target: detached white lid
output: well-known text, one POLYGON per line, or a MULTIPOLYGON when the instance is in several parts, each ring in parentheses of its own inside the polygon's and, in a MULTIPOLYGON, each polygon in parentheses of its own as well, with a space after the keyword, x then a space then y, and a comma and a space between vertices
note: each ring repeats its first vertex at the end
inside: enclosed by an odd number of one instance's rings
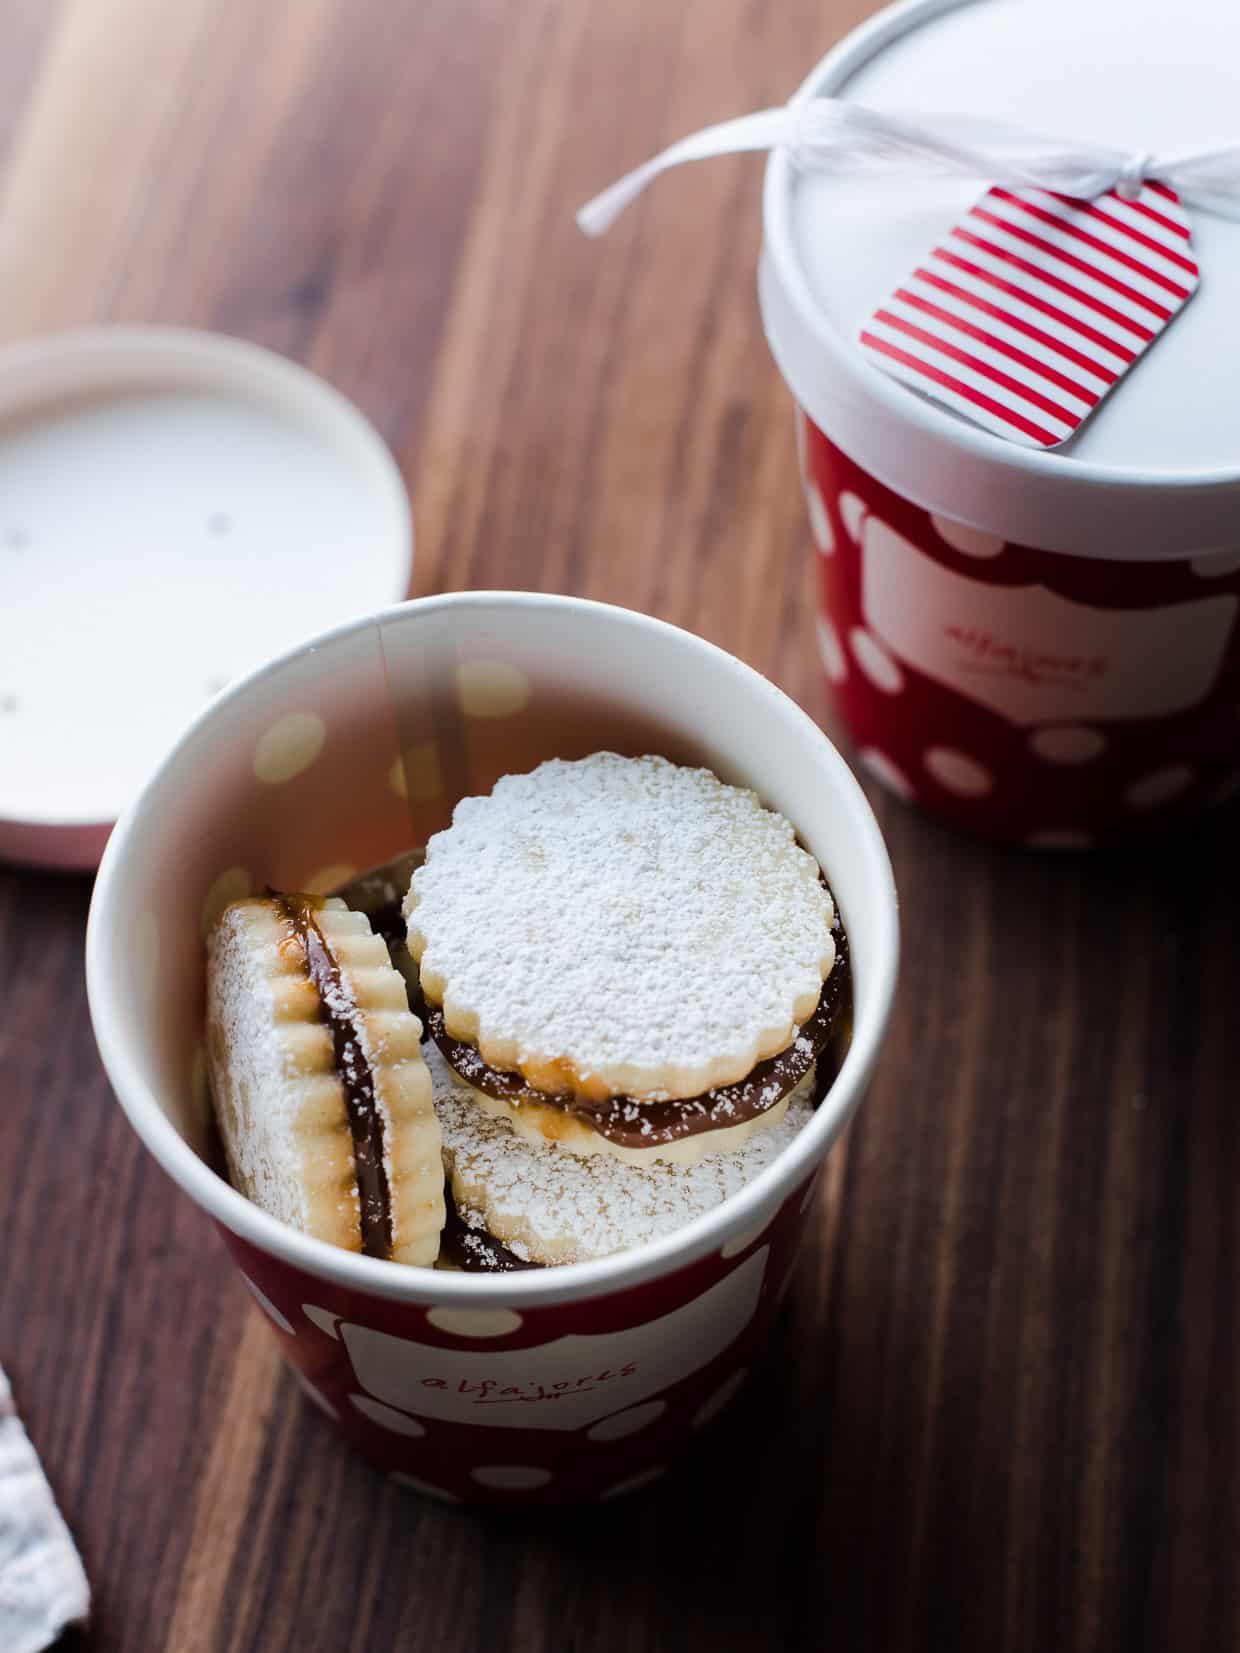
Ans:
MULTIPOLYGON (((784 151, 767 163, 760 293, 768 340, 790 389, 818 426, 852 459, 893 490, 927 508, 1023 544, 1105 558, 1178 558, 1240 543, 1240 222, 1190 209, 1194 249, 1203 273, 1197 295, 1071 442, 1054 451, 1017 447, 917 395, 873 367, 853 342, 862 323, 984 191, 986 181, 922 176, 852 177, 800 169, 784 151)), ((947 112, 993 117, 1049 135, 1165 154, 1240 140, 1240 4, 1206 0, 1084 0, 902 0, 847 37, 809 76, 795 101, 826 94, 904 115, 947 112)))
POLYGON ((410 511, 404 484, 385 444, 353 405, 316 376, 278 355, 231 338, 179 329, 115 327, 53 335, 0 351, 0 858, 68 868, 93 867, 114 821, 185 725, 224 684, 309 635, 404 597, 412 558, 410 511))

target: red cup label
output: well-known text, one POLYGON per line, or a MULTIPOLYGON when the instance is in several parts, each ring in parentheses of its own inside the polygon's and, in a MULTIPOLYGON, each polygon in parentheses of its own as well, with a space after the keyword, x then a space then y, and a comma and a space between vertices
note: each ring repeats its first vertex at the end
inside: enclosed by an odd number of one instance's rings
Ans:
POLYGON ((1204 701, 1217 682, 1239 605, 1235 595, 1217 594, 1163 608, 1103 609, 1076 602, 1039 585, 986 585, 941 565, 872 513, 863 522, 862 606, 868 625, 893 654, 930 678, 1024 728, 1045 722, 1159 717, 1181 712, 1204 701))
POLYGON ((426 1419, 510 1429, 577 1430, 664 1391, 717 1359, 748 1325, 757 1310, 769 1250, 764 1246, 719 1282, 685 1306, 641 1326, 606 1334, 565 1336, 537 1346, 510 1350, 480 1349, 476 1354, 422 1343, 356 1324, 341 1322, 337 1328, 361 1390, 385 1406, 426 1419))
POLYGON ((820 588, 819 648, 834 703, 855 744, 856 761, 897 793, 966 828, 1043 847, 1085 847, 1114 836, 1159 828, 1174 816, 1225 803, 1240 793, 1240 547, 1221 546, 1195 554, 1136 560, 1048 551, 965 525, 900 497, 844 454, 802 413, 798 433, 820 588))

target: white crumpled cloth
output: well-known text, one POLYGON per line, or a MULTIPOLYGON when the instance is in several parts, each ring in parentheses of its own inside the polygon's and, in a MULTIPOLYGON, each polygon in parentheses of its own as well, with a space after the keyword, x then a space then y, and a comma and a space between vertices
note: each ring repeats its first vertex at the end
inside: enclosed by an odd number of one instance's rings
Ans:
POLYGON ((42 1653, 68 1626, 85 1622, 89 1607, 89 1587, 77 1550, 58 1509, 31 1442, 17 1414, 8 1379, 0 1367, 0 1648, 5 1653, 42 1653))

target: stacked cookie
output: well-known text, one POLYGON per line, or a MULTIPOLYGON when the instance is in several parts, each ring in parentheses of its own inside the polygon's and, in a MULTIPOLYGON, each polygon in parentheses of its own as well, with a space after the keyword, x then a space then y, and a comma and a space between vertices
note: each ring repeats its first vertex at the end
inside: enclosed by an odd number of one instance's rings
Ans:
POLYGON ((797 844, 791 825, 747 791, 725 785, 708 770, 601 752, 578 762, 549 761, 529 774, 503 777, 489 796, 462 800, 448 830, 433 837, 406 900, 409 951, 418 968, 432 1050, 428 1061, 453 1198, 465 1223, 500 1240, 519 1258, 548 1265, 606 1255, 652 1239, 719 1203, 762 1169, 806 1122, 817 1099, 816 1070, 839 1007, 845 971, 833 903, 813 858, 797 844))
POLYGON ((663 759, 599 754, 503 778, 488 796, 464 799, 411 875, 402 915, 378 917, 384 899, 361 880, 345 900, 276 894, 232 904, 208 938, 207 1047, 213 1099, 233 1185, 282 1221, 339 1246, 397 1262, 488 1270, 601 1258, 660 1236, 721 1203, 772 1161, 809 1119, 824 1086, 823 1059, 846 988, 846 953, 828 888, 788 822, 746 791, 663 759))
POLYGON ((206 1025, 208 1070, 215 1113, 233 1185, 270 1213, 300 1230, 347 1249, 410 1264, 434 1264, 445 1216, 440 1134, 420 1046, 422 1027, 410 1010, 406 985, 368 919, 336 899, 274 895, 233 903, 208 936, 206 1025))

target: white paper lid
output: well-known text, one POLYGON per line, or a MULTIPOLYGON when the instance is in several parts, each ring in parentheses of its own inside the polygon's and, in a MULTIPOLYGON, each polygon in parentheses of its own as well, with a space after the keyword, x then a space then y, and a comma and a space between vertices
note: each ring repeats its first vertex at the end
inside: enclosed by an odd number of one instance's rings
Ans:
MULTIPOLYGON (((925 256, 985 187, 982 181, 924 177, 860 180, 799 170, 781 153, 768 166, 760 289, 768 338, 790 388, 818 425, 857 463, 914 502, 1007 538, 1045 548, 1113 558, 1189 556, 1240 541, 1240 332, 1233 313, 1240 286, 1240 223, 1198 210, 1191 214, 1202 287, 1168 331, 1069 445, 1048 453, 1017 448, 907 390, 870 366, 852 343, 863 320, 925 256)), ((1205 0, 1017 0, 905 0, 848 37, 809 77, 798 97, 827 93, 904 114, 950 111, 995 117, 1047 134, 1169 154, 1240 139, 1240 5, 1205 0)))
POLYGON ((117 327, 50 336, 0 352, 0 857, 60 867, 93 867, 115 819, 183 728, 225 683, 315 632, 399 599, 407 593, 412 551, 408 497, 388 449, 356 408, 321 380, 280 356, 236 340, 187 330, 117 327))

